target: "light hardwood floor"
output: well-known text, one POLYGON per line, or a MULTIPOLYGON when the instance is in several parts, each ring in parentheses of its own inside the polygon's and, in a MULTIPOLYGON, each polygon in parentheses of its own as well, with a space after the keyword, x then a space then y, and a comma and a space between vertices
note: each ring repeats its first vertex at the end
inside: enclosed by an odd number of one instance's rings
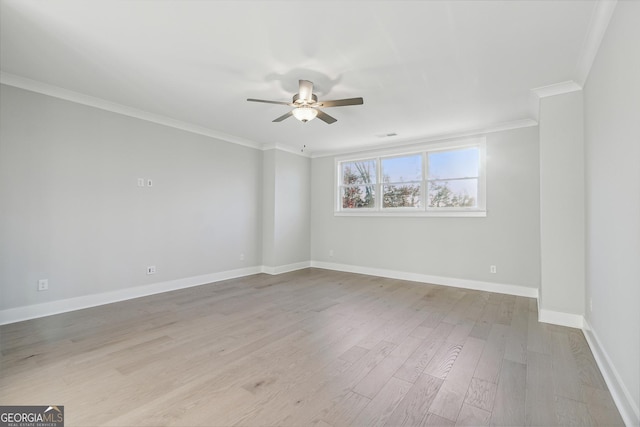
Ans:
POLYGON ((534 299, 316 269, 308 269, 276 276, 262 274, 9 325, 0 327, 0 405, 65 405, 66 426, 300 426, 539 425, 617 426, 624 425, 581 331, 538 323, 534 299))

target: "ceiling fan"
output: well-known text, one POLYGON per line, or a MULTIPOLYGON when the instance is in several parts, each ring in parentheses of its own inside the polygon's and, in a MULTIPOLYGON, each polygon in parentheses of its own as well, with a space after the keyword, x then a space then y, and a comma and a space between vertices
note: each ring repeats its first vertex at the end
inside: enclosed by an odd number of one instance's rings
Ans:
POLYGON ((336 122, 338 120, 319 109, 322 108, 355 105, 363 105, 363 97, 324 101, 318 101, 317 97, 313 92, 313 83, 307 80, 299 80, 299 93, 293 96, 292 102, 286 102, 265 100, 249 98, 246 101, 286 105, 295 108, 287 113, 273 120, 273 122, 280 122, 293 115, 297 119, 304 123, 308 122, 316 117, 328 124, 336 122))

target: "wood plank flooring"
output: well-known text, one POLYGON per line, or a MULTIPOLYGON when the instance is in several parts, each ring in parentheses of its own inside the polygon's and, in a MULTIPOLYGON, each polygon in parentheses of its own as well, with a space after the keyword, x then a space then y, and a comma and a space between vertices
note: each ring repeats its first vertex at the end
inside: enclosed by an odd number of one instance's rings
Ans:
POLYGON ((66 426, 471 426, 497 425, 510 426, 619 426, 624 425, 581 331, 538 323, 534 299, 317 269, 308 269, 276 276, 261 274, 0 327, 0 405, 65 405, 66 426))

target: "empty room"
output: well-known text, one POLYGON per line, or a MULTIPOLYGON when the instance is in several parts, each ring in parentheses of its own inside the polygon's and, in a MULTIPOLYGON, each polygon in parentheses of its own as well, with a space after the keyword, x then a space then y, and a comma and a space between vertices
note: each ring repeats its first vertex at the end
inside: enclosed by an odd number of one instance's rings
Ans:
POLYGON ((492 1, 390 1, 0 0, 0 427, 161 426, 640 426, 640 2, 628 0, 492 1))

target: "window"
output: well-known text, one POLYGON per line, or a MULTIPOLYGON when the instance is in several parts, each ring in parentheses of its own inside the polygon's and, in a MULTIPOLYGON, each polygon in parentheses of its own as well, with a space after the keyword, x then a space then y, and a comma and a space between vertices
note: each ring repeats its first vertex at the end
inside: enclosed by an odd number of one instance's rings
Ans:
POLYGON ((341 169, 342 185, 340 185, 342 197, 342 209, 370 208, 375 208, 376 160, 361 160, 363 161, 345 162, 341 164, 341 169))
POLYGON ((420 208, 422 204, 422 164, 423 157, 420 153, 411 155, 383 158, 380 159, 382 171, 383 182, 382 186, 383 202, 382 209, 393 208, 420 208))
POLYGON ((355 158, 337 159, 336 168, 338 179, 336 203, 336 214, 355 215, 477 216, 485 216, 485 179, 484 175, 485 149, 484 139, 477 139, 424 146, 421 150, 405 153, 382 152, 376 155, 361 159, 355 158))
POLYGON ((432 152, 427 153, 429 163, 428 168, 429 208, 478 208, 478 187, 480 159, 479 152, 479 147, 469 147, 460 149, 432 152))

